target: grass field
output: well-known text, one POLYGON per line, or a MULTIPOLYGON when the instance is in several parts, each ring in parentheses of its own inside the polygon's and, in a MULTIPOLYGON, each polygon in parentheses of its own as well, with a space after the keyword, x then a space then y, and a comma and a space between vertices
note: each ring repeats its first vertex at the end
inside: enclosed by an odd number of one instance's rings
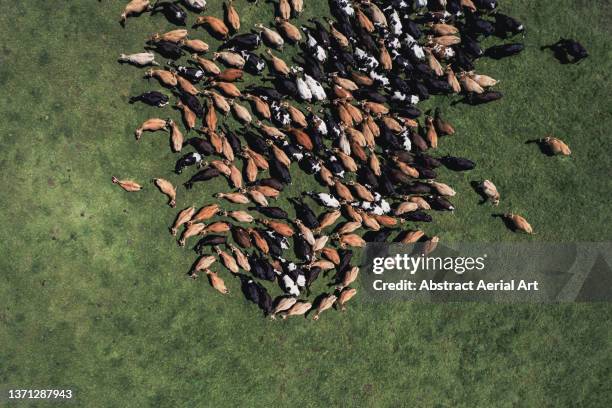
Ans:
MULTIPOLYGON (((124 30, 116 22, 124 1, 0 1, 0 86, 3 96, 0 100, 0 223, 0 386, 25 388, 66 387, 74 389, 79 406, 402 406, 470 407, 509 406, 609 406, 612 401, 610 379, 612 363, 612 309, 609 304, 523 305, 371 303, 363 296, 355 298, 346 313, 328 312, 317 322, 295 319, 284 322, 267 320, 239 294, 238 282, 223 274, 232 292, 226 299, 212 290, 204 278, 194 282, 184 276, 194 259, 194 252, 178 248, 167 232, 175 213, 148 181, 161 176, 178 183, 187 178, 171 174, 176 155, 171 153, 165 135, 148 133, 136 144, 132 131, 143 120, 159 111, 127 103, 129 96, 158 86, 141 79, 141 70, 115 63, 118 53, 141 51, 145 35, 170 28, 162 16, 131 18, 124 30), (127 195, 109 182, 112 174, 146 183, 142 193, 127 195)), ((609 2, 504 0, 501 9, 527 24, 526 49, 520 56, 501 61, 479 60, 478 70, 499 79, 504 100, 480 107, 450 104, 454 100, 437 98, 421 107, 442 106, 446 117, 455 124, 457 135, 442 141, 440 152, 468 157, 479 163, 476 171, 460 174, 445 172, 441 178, 458 190, 454 214, 437 214, 428 231, 446 241, 610 241, 612 237, 610 158, 611 96, 610 6, 609 2), (503 195, 499 211, 512 210, 525 215, 538 233, 535 237, 510 233, 489 206, 481 206, 469 183, 484 178, 494 180, 503 195), (562 65, 539 47, 554 42, 561 36, 578 38, 589 50, 592 57, 578 65, 562 65), (574 150, 571 159, 548 157, 524 142, 549 133, 562 137, 574 150)), ((210 202, 212 193, 230 189, 222 180, 179 193, 178 207, 210 202)), ((245 28, 271 20, 272 4, 261 1, 258 6, 236 0, 245 28)), ((305 18, 328 14, 328 5, 321 0, 306 1, 305 18)), ((316 187, 299 171, 287 197, 316 187)), ((211 1, 210 14, 220 15, 221 3, 211 1)), ((162 115, 179 118, 178 112, 167 109, 162 115)))

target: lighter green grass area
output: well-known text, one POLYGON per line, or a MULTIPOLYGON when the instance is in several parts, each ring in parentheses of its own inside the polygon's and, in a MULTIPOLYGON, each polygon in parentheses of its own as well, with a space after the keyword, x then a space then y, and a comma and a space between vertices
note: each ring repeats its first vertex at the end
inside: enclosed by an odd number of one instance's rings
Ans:
MULTIPOLYGON (((175 214, 148 180, 162 176, 178 184, 186 179, 171 172, 177 155, 170 152, 166 135, 147 134, 136 144, 132 130, 145 118, 158 114, 179 119, 178 112, 126 104, 129 96, 159 86, 141 79, 142 70, 115 63, 118 53, 142 51, 144 36, 172 27, 160 16, 130 19, 124 30, 116 22, 124 1, 0 1, 0 141, 0 345, 0 385, 21 387, 73 387, 79 406, 350 406, 486 407, 495 406, 611 406, 611 312, 609 304, 523 305, 372 303, 364 296, 355 298, 346 313, 326 312, 318 322, 296 319, 283 322, 267 320, 240 295, 238 282, 220 270, 232 293, 223 298, 202 279, 194 282, 185 277, 195 253, 177 247, 167 230, 175 214), (126 194, 110 183, 111 175, 138 180, 147 185, 140 194, 126 194)), ((483 106, 450 105, 452 98, 435 98, 420 107, 441 106, 458 133, 443 140, 438 153, 469 157, 479 166, 468 174, 442 171, 441 179, 456 188, 455 213, 435 214, 435 222, 425 228, 445 241, 608 241, 612 238, 610 202, 611 53, 608 19, 612 15, 606 2, 501 0, 503 10, 527 25, 526 50, 519 56, 501 61, 479 60, 478 70, 499 79, 504 100, 483 106), (485 178, 495 181, 503 197, 499 211, 515 211, 526 216, 539 234, 531 236, 510 233, 488 205, 481 205, 469 182, 485 178), (564 66, 538 48, 562 36, 579 38, 592 56, 580 65, 564 66), (574 150, 571 158, 546 157, 526 141, 549 133, 562 137, 574 150)), ((222 179, 179 192, 179 206, 209 203, 212 193, 229 189, 222 179)), ((258 6, 237 0, 245 29, 259 22, 271 25, 272 5, 261 1, 258 6)), ((296 168, 295 181, 284 197, 320 187, 296 168)), ((307 0, 303 20, 330 12, 324 0, 307 0)), ((210 14, 221 16, 221 2, 211 1, 210 14)), ((327 290, 323 279, 315 286, 315 293, 327 290)), ((200 28, 196 35, 216 45, 200 28)), ((295 52, 289 48, 282 54, 286 59, 295 52)))

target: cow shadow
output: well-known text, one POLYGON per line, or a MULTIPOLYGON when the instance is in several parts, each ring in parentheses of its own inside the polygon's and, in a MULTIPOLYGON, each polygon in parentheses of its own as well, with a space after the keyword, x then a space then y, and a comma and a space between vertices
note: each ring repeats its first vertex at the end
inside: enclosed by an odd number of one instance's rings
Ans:
POLYGON ((539 47, 541 51, 550 50, 554 58, 558 60, 560 64, 564 65, 573 63, 571 62, 565 50, 562 45, 558 42, 552 44, 539 47))
MULTIPOLYGON (((346 272, 341 272, 339 271, 335 268, 336 270, 335 274, 331 277, 330 281, 325 285, 329 288, 335 288, 342 283, 343 278, 346 272)), ((345 270, 346 271, 347 267, 345 270)), ((324 276, 327 277, 329 276, 324 276)))
POLYGON ((536 144, 538 147, 541 153, 551 157, 555 155, 553 151, 550 148, 550 147, 543 142, 542 139, 530 139, 525 142, 526 145, 532 144, 536 144))
MULTIPOLYGON (((497 101, 503 97, 503 94, 497 99, 486 100, 478 99, 473 93, 467 93, 469 94, 464 94, 463 98, 450 102, 450 106, 454 106, 459 104, 463 104, 473 106, 478 106, 483 105, 497 101)), ((495 92, 493 91, 487 91, 485 93, 495 92)))
POLYGON ((379 242, 383 243, 387 241, 389 237, 393 232, 397 231, 397 229, 389 228, 384 228, 379 231, 368 231, 363 235, 363 239, 367 242, 379 242), (382 233, 386 234, 384 241, 376 241, 373 239, 377 238, 378 233, 382 233))
MULTIPOLYGON (((157 81, 160 86, 164 88, 169 90, 173 90, 174 88, 174 86, 168 85, 160 81, 157 81)), ((152 78, 151 76, 147 76, 146 73, 142 78, 147 80, 147 83, 150 83, 152 78)), ((146 66, 149 67, 153 68, 153 65, 146 66)))
POLYGON ((181 50, 181 54, 177 59, 177 56, 173 54, 172 53, 171 51, 167 51, 157 46, 156 47, 152 41, 148 42, 153 45, 148 45, 144 46, 144 49, 148 51, 156 52, 157 53, 166 59, 172 60, 176 60, 182 57, 185 53, 181 50))
POLYGON ((229 40, 229 36, 227 37, 226 37, 221 34, 214 31, 210 26, 201 24, 195 24, 190 27, 194 30, 195 30, 199 27, 201 27, 212 37, 219 41, 224 41, 229 40))
POLYGON ((251 281, 249 280, 255 280, 252 277, 243 273, 235 273, 237 274, 233 274, 233 276, 239 278, 241 285, 241 291, 246 300, 250 302, 248 295, 248 292, 246 288, 247 282, 251 281))
POLYGON ((273 17, 280 17, 281 13, 280 12, 280 1, 278 0, 265 0, 264 4, 272 4, 273 6, 273 17))
POLYGON ((328 296, 328 293, 322 293, 316 297, 315 298, 312 302, 312 306, 304 316, 307 320, 308 319, 310 318, 311 314, 316 313, 316 310, 324 298, 328 296))
MULTIPOLYGON (((186 133, 190 133, 192 129, 190 129, 185 119, 184 115, 182 115, 182 110, 175 105, 171 107, 173 108, 172 109, 177 111, 180 113, 181 121, 181 122, 183 126, 186 131, 186 133)), ((184 145, 185 147, 185 144, 184 145)))
POLYGON ((488 198, 484 192, 482 188, 482 183, 479 181, 474 180, 470 182, 470 185, 475 192, 480 196, 481 200, 478 204, 481 205, 485 204, 488 200, 488 198))
POLYGON ((195 271, 196 266, 200 259, 200 257, 199 257, 195 259, 195 260, 192 264, 188 271, 187 270, 186 276, 191 278, 195 280, 196 279, 197 279, 202 271, 196 272, 195 271))
POLYGON ((513 232, 516 232, 517 230, 516 226, 512 222, 511 220, 504 216, 504 214, 500 213, 496 213, 491 215, 494 218, 500 218, 503 222, 507 229, 508 229, 513 232))
POLYGON ((474 106, 482 105, 484 103, 473 99, 468 96, 470 95, 463 95, 462 99, 457 99, 449 103, 450 107, 455 106, 461 104, 467 105, 474 106))

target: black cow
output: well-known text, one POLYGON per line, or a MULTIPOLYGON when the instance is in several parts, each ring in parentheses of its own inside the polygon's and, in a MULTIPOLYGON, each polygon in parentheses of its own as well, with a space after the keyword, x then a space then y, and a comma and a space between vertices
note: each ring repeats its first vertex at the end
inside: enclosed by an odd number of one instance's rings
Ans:
POLYGON ((234 50, 241 51, 243 50, 248 51, 252 51, 257 49, 261 44, 261 38, 259 34, 253 33, 246 33, 242 34, 236 35, 222 45, 220 48, 223 49, 233 48, 234 50))
POLYGON ((182 48, 178 45, 172 42, 168 41, 162 41, 157 42, 152 46, 145 48, 154 50, 165 58, 169 58, 174 60, 178 59, 182 56, 184 52, 182 48))
POLYGON ((495 59, 500 59, 518 54, 524 50, 524 44, 520 43, 511 43, 507 44, 504 44, 492 46, 486 49, 485 54, 488 57, 495 59))
POLYGON ((189 145, 193 147, 199 153, 207 156, 212 154, 215 152, 214 148, 211 143, 207 140, 202 138, 194 137, 185 141, 183 145, 189 145))
POLYGON ((465 100, 468 103, 472 105, 478 105, 494 101, 501 99, 503 96, 502 92, 488 90, 481 94, 474 93, 470 93, 465 100))
POLYGON ((187 14, 184 9, 179 6, 178 4, 167 1, 163 1, 161 2, 157 1, 154 5, 152 9, 152 15, 161 12, 165 16, 167 20, 176 25, 185 26, 187 17, 187 14))
POLYGON ((191 189, 194 183, 199 182, 206 181, 216 177, 220 175, 220 172, 216 169, 212 167, 207 168, 202 170, 197 173, 190 178, 184 185, 187 189, 191 189))
POLYGON ((271 160, 269 170, 271 176, 277 179, 285 184, 291 184, 292 180, 291 174, 287 168, 277 160, 271 160))
POLYGON ((193 83, 197 83, 205 77, 205 73, 202 69, 191 67, 177 65, 172 61, 168 61, 168 65, 174 68, 180 75, 188 80, 193 83))
POLYGON ((130 103, 135 103, 136 101, 140 101, 151 106, 162 107, 166 106, 169 102, 169 98, 164 94, 160 92, 156 91, 149 91, 137 96, 130 98, 130 103))
POLYGON ((320 225, 318 220, 315 214, 308 205, 303 202, 302 198, 293 198, 288 200, 294 205, 296 212, 297 217, 309 228, 316 228, 320 225))
POLYGON ((468 159, 459 157, 450 156, 446 156, 441 159, 442 164, 448 168, 452 170, 459 171, 465 171, 475 169, 476 165, 474 162, 468 159))
POLYGON ((555 56, 563 63, 577 63, 588 57, 588 53, 584 46, 577 41, 572 39, 565 39, 561 38, 558 42, 549 46, 542 47, 542 49, 551 48, 555 52, 555 56), (571 61, 569 57, 572 57, 571 61))
POLYGON ((266 216, 270 218, 278 219, 282 219, 284 220, 288 219, 288 213, 280 208, 278 207, 269 207, 271 206, 265 207, 258 206, 249 208, 251 210, 255 210, 266 216))
POLYGON ((244 70, 249 73, 253 75, 259 75, 265 68, 266 64, 264 59, 253 53, 248 51, 243 51, 239 52, 245 60, 244 70))
POLYGON ((202 161, 202 157, 200 153, 192 152, 187 154, 182 157, 176 162, 175 169, 175 174, 181 174, 185 167, 195 165, 199 165, 202 161))
POLYGON ((507 38, 508 34, 515 35, 519 33, 524 33, 525 29, 524 25, 512 17, 506 15, 501 13, 495 13, 494 16, 495 20, 496 34, 503 38, 507 38))
POLYGON ((194 246, 194 250, 201 255, 203 253, 205 246, 212 246, 225 244, 227 240, 226 236, 218 235, 207 235, 198 241, 196 245, 194 246))
POLYGON ((421 211, 414 211, 412 212, 405 213, 400 216, 400 217, 408 221, 419 222, 432 222, 433 218, 428 214, 421 211))

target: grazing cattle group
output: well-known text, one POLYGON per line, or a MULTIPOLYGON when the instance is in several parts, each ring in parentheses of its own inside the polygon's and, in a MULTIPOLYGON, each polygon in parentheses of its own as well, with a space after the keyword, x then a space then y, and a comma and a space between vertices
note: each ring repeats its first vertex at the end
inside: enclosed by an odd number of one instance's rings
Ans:
MULTIPOLYGON (((524 45, 514 41, 482 49, 481 40, 487 37, 513 38, 525 32, 523 24, 499 11, 497 0, 329 0, 334 20, 312 19, 302 26, 292 22, 304 9, 302 0, 280 0, 273 24, 256 24, 250 32, 243 32, 237 4, 228 1, 222 16, 200 15, 192 19, 192 31, 182 28, 150 36, 144 53, 120 54, 119 61, 142 67, 156 65, 145 73, 169 91, 151 90, 129 100, 164 109, 174 97, 185 128, 165 116, 146 119, 134 132, 138 141, 145 132, 168 132, 173 152, 189 151, 175 162, 176 174, 195 168, 183 185, 186 189, 199 188, 209 180, 224 176, 233 190, 212 195, 220 202, 183 208, 169 230, 182 246, 198 237, 194 249, 200 254, 189 274, 193 279, 205 273, 213 288, 223 294, 230 293, 216 268, 220 265, 240 280, 243 294, 272 318, 304 315, 311 310, 314 321, 333 306, 343 310, 357 291, 350 286, 358 278, 359 268, 351 264, 353 251, 369 242, 387 242, 426 243, 429 252, 435 248, 440 238, 427 235, 416 225, 433 221, 431 211, 454 211, 455 189, 439 180, 440 168, 467 172, 477 165, 468 158, 435 155, 436 148, 456 131, 439 110, 424 115, 416 105, 432 95, 462 95, 466 104, 485 104, 504 97, 494 89, 498 81, 476 70, 475 65, 480 58, 505 58, 523 52, 524 45), (297 197, 286 197, 295 208, 296 218, 274 204, 299 170, 317 179, 323 191, 308 191, 297 197), (300 296, 309 295, 312 282, 334 270, 332 292, 320 294, 312 303, 300 296), (200 37, 200 27, 224 42, 215 53, 200 37), (273 300, 262 281, 276 282, 285 294, 273 300), (239 131, 222 124, 229 114, 245 127, 239 131), (297 47, 299 54, 290 61, 282 58, 285 47, 297 47), (221 200, 246 207, 224 212, 221 200), (326 211, 317 215, 307 200, 318 202, 326 211), (270 86, 248 84, 252 76, 258 76, 270 86), (171 59, 163 68, 155 56, 171 59)), ((185 26, 193 13, 201 13, 207 8, 204 0, 163 1, 131 0, 124 8, 120 22, 146 12, 163 14, 174 25, 185 26)), ((176 187, 163 178, 154 178, 153 182, 173 207, 181 200, 176 187)), ((478 184, 483 197, 497 207, 501 194, 489 179, 478 184)), ((508 212, 504 217, 516 230, 531 234, 534 230, 522 216, 508 212)), ((584 49, 568 39, 557 44, 578 61, 586 56, 584 49)), ((570 155, 569 147, 556 137, 541 140, 555 154, 570 155)), ((128 192, 143 189, 138 183, 113 177, 113 181, 128 192)))

